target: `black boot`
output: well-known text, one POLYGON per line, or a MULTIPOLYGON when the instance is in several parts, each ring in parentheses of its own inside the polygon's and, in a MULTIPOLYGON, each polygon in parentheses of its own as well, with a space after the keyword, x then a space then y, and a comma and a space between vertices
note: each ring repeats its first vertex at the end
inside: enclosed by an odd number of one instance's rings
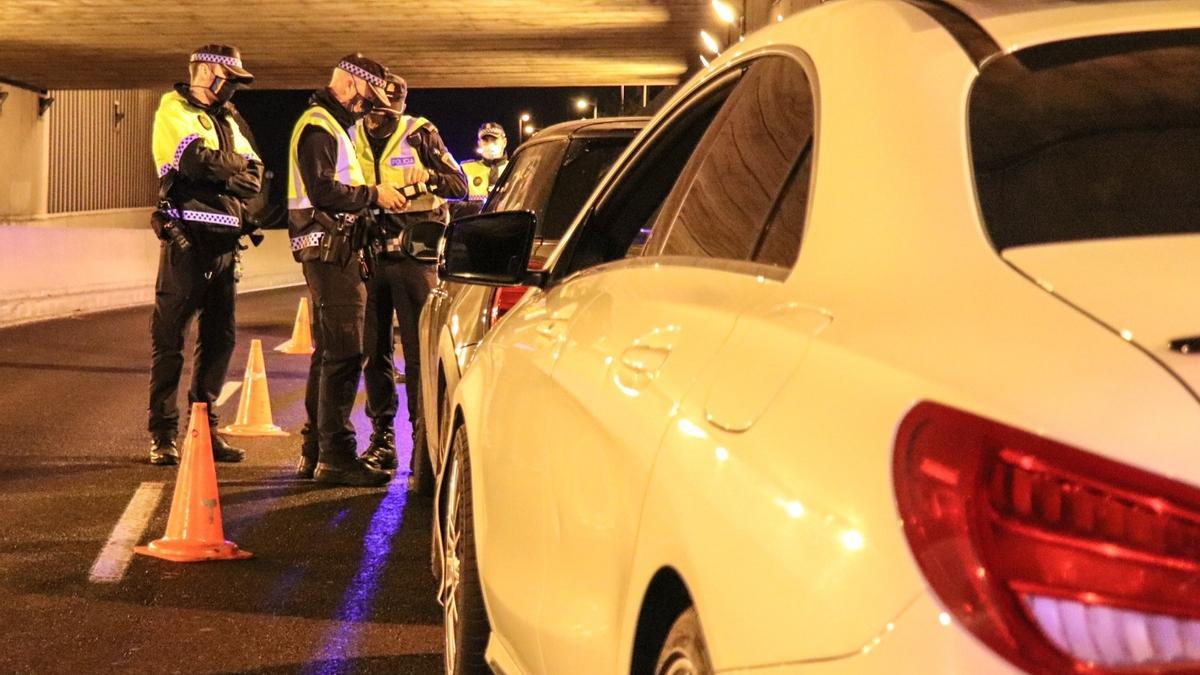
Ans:
POLYGON ((151 443, 149 460, 152 465, 163 466, 169 466, 178 464, 180 454, 173 434, 169 435, 163 434, 161 435, 155 435, 151 443))
POLYGON ((221 437, 214 433, 211 437, 213 456, 216 462, 236 463, 244 460, 245 450, 231 446, 221 437))
POLYGON ((391 425, 385 426, 377 426, 371 437, 369 449, 362 455, 362 461, 371 467, 387 471, 395 470, 397 466, 394 432, 391 425))
POLYGON ((393 477, 387 472, 370 466, 363 460, 356 459, 346 464, 334 464, 323 462, 317 463, 314 473, 314 480, 319 483, 360 487, 377 487, 386 485, 393 477))
POLYGON ((319 446, 317 432, 307 421, 301 431, 302 440, 301 455, 297 465, 295 474, 297 479, 306 480, 313 479, 316 466, 318 462, 319 446))

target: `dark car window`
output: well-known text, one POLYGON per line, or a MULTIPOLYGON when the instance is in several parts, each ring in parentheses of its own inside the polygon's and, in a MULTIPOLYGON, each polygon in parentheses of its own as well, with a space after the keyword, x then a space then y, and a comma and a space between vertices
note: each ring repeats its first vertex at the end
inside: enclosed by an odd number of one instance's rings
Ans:
POLYGON ((570 143, 563 158, 561 166, 554 180, 554 186, 544 212, 539 214, 538 237, 550 240, 560 239, 600 180, 627 146, 632 137, 632 132, 626 136, 609 136, 601 138, 576 139, 570 143))
POLYGON ((742 76, 742 70, 729 72, 710 83, 692 99, 672 113, 653 131, 628 164, 622 167, 616 181, 589 215, 578 236, 573 236, 564 255, 565 264, 556 266, 555 277, 561 278, 583 269, 638 253, 647 231, 664 205, 664 201, 682 175, 686 164, 742 76))
POLYGON ((679 197, 674 212, 664 209, 652 238, 662 241, 661 255, 755 261, 790 268, 794 262, 805 217, 814 122, 813 94, 803 67, 791 57, 773 56, 756 61, 724 108, 721 119, 709 129, 705 142, 706 152, 693 155, 690 164, 692 180, 676 184, 672 197, 679 197))
POLYGON ((1035 47, 996 59, 984 68, 973 88, 969 104, 970 137, 976 187, 984 223, 994 246, 999 249, 1078 240, 1200 232, 1200 31, 1188 30, 1089 38, 1035 47))
POLYGON ((533 143, 521 148, 513 158, 488 200, 482 212, 486 213, 513 210, 529 210, 536 213, 541 221, 550 197, 553 181, 544 178, 552 174, 560 162, 567 143, 565 139, 533 143))

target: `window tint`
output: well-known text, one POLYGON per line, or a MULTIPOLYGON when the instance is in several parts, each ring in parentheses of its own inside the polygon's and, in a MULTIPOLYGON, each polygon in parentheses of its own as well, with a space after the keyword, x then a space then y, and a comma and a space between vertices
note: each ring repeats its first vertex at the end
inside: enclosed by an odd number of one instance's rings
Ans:
POLYGON ((984 223, 996 249, 1081 240, 1200 232, 1200 63, 1200 30, 1103 36, 1037 46, 993 60, 983 70, 972 90, 969 111, 970 134, 976 186, 984 223))
POLYGON ((566 145, 565 141, 549 141, 526 146, 519 151, 505 171, 501 180, 492 192, 484 209, 484 213, 518 210, 529 210, 537 213, 539 224, 543 218, 553 182, 552 178, 566 145))
POLYGON ((577 139, 570 143, 558 171, 544 216, 539 215, 538 237, 551 240, 560 239, 600 180, 632 139, 631 135, 622 137, 614 136, 599 138, 577 139))
POLYGON ((589 216, 585 225, 569 244, 568 264, 556 267, 555 273, 558 278, 595 265, 638 254, 647 230, 663 207, 665 198, 679 179, 688 160, 741 77, 741 71, 735 71, 717 79, 658 127, 630 163, 621 172, 617 181, 589 216))
POLYGON ((712 127, 683 175, 692 177, 676 185, 667 205, 678 204, 677 208, 664 208, 648 248, 656 250, 655 239, 661 240, 661 255, 692 256, 751 261, 790 267, 797 255, 807 202, 809 166, 814 123, 813 96, 803 67, 789 57, 767 57, 754 63, 712 127))

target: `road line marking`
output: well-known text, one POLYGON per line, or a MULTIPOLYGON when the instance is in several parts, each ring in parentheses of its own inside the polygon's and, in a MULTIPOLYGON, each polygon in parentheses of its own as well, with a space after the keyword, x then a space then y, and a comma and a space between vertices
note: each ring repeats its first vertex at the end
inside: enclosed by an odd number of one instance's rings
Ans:
POLYGON ((229 400, 240 388, 243 382, 239 380, 237 381, 229 381, 224 384, 220 393, 214 404, 214 405, 219 407, 229 400))
POLYGON ((96 583, 116 583, 122 579, 133 555, 133 547, 141 538, 160 500, 165 486, 165 482, 143 482, 138 487, 125 510, 117 522, 89 573, 89 581, 96 583))

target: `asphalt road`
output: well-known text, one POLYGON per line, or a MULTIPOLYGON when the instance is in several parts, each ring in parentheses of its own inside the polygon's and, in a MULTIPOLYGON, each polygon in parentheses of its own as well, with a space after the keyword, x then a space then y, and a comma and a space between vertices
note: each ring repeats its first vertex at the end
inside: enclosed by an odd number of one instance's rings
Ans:
MULTIPOLYGON (((238 344, 227 380, 240 381, 252 338, 262 338, 275 423, 294 434, 287 438, 236 439, 248 452, 244 464, 217 466, 226 537, 256 555, 245 561, 178 564, 136 555, 118 583, 90 582, 89 571, 133 495, 143 483, 166 483, 141 543, 162 536, 177 469, 148 465, 145 420, 150 308, 143 307, 0 330, 0 620, 2 672, 344 673, 348 672, 441 673, 441 617, 429 568, 429 504, 405 492, 403 476, 388 489, 328 489, 290 477, 298 450, 307 357, 276 354, 271 348, 288 338, 302 287, 239 296, 238 344)), ((369 424, 361 411, 361 400, 354 417, 364 448, 369 424)), ((235 395, 219 409, 224 423, 233 419, 239 398, 235 395)), ((401 465, 407 467, 407 427, 399 426, 401 465)), ((183 382, 190 381, 190 356, 183 382)))

